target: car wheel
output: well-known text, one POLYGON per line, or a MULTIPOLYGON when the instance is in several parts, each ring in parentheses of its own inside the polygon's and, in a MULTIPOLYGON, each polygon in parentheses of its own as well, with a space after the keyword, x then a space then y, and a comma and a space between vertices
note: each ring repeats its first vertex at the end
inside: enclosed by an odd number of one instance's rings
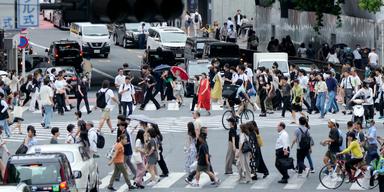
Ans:
POLYGON ((126 40, 127 39, 123 38, 123 47, 126 48, 127 48, 127 45, 126 40))
POLYGON ((119 45, 119 43, 117 39, 117 36, 115 34, 113 37, 113 42, 114 40, 115 45, 119 45))

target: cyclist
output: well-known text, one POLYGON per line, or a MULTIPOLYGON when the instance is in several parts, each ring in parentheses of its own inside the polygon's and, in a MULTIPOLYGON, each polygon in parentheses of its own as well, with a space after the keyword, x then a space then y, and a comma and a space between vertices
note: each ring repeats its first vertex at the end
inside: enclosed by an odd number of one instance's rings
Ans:
POLYGON ((239 79, 238 79, 235 84, 238 86, 235 96, 233 98, 229 98, 228 102, 229 102, 230 107, 233 109, 235 105, 239 105, 239 107, 237 111, 236 110, 235 115, 237 118, 242 111, 243 113, 244 107, 244 106, 249 99, 250 99, 246 92, 246 91, 243 85, 243 80, 239 79))
POLYGON ((347 137, 349 144, 348 148, 339 153, 337 153, 337 156, 343 155, 349 153, 351 153, 351 159, 347 161, 346 160, 345 166, 347 173, 348 171, 349 176, 349 180, 350 182, 354 182, 354 173, 356 170, 355 165, 356 165, 361 162, 362 162, 363 158, 363 153, 361 149, 360 145, 356 138, 356 134, 354 132, 350 132, 347 137))

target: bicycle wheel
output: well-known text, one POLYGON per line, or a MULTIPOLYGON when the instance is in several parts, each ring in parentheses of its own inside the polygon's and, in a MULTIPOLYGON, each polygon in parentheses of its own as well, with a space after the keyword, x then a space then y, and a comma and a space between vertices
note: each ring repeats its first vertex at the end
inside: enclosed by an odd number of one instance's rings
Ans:
POLYGON ((250 121, 254 121, 254 114, 251 110, 247 109, 245 109, 241 114, 240 118, 240 122, 242 123, 246 123, 250 121))
POLYGON ((370 172, 368 171, 363 171, 357 176, 357 180, 356 181, 359 186, 364 189, 371 190, 369 189, 373 189, 379 185, 377 177, 373 177, 372 179, 370 172))
POLYGON ((320 182, 325 188, 330 189, 336 189, 340 187, 343 183, 345 178, 345 174, 341 168, 340 169, 339 165, 335 166, 334 164, 330 164, 326 165, 320 170, 319 175, 319 180, 320 182), (332 170, 331 172, 327 171, 329 166, 332 170))
POLYGON ((224 128, 224 129, 229 130, 230 128, 229 121, 228 123, 227 119, 233 116, 232 111, 228 110, 224 112, 222 116, 222 124, 224 128))

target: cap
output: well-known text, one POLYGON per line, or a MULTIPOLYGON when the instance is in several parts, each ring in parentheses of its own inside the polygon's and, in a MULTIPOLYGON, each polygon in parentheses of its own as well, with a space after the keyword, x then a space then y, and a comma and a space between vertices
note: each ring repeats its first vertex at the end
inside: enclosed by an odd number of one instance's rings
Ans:
POLYGON ((335 124, 337 123, 336 119, 329 119, 329 122, 333 122, 331 123, 335 124))

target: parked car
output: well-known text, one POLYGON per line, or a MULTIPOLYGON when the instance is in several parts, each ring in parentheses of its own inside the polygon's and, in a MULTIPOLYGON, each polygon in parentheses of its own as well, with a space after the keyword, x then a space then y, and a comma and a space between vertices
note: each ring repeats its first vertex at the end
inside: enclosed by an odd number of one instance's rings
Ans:
POLYGON ((62 153, 40 153, 39 152, 32 154, 18 155, 14 155, 9 158, 7 164, 5 172, 4 181, 5 184, 17 184, 21 182, 25 183, 30 187, 32 191, 43 191, 54 192, 58 191, 63 192, 72 192, 77 191, 75 179, 79 177, 78 173, 73 173, 68 158, 62 153))
POLYGON ((188 37, 186 43, 184 51, 184 63, 187 64, 189 60, 197 59, 201 59, 203 55, 205 45, 208 43, 214 42, 218 42, 218 40, 209 38, 199 37, 188 37))
POLYGON ((115 24, 114 27, 112 34, 113 34, 113 40, 115 44, 116 45, 120 45, 124 47, 125 48, 129 46, 127 45, 133 45, 134 47, 138 47, 139 45, 139 35, 143 32, 139 30, 142 28, 142 24, 145 24, 144 28, 145 40, 144 45, 146 44, 146 40, 148 35, 148 29, 151 25, 148 23, 127 23, 123 24, 115 24))
POLYGON ((65 71, 64 75, 64 79, 65 79, 70 88, 70 89, 67 93, 67 94, 70 98, 74 98, 75 96, 75 92, 77 88, 78 78, 80 78, 78 74, 77 73, 75 68, 71 66, 63 66, 59 67, 55 67, 47 68, 45 72, 45 74, 52 74, 52 69, 55 68, 56 72, 56 74, 61 71, 65 71))
POLYGON ((235 67, 240 64, 240 60, 239 47, 238 45, 234 43, 222 42, 213 42, 205 45, 202 59, 207 59, 211 61, 211 60, 216 59, 220 62, 220 66, 218 67, 222 68, 227 62, 230 66, 234 66, 235 67))
POLYGON ((63 17, 63 13, 62 10, 54 10, 53 13, 52 22, 54 26, 58 28, 63 30, 67 30, 69 29, 70 23, 64 21, 63 17))
POLYGON ((3 192, 32 192, 31 188, 27 185, 24 183, 20 183, 16 185, 0 185, 0 191, 3 192))
POLYGON ((98 170, 98 166, 95 159, 89 155, 86 149, 82 146, 78 144, 59 144, 57 145, 41 145, 33 146, 28 150, 27 154, 32 154, 37 152, 35 151, 40 151, 43 153, 63 153, 67 158, 70 164, 72 171, 77 173, 78 178, 76 180, 76 186, 79 192, 98 191, 98 187, 99 187, 98 183, 99 177, 98 170))
POLYGON ((83 60, 83 54, 81 50, 81 48, 78 42, 77 41, 69 40, 59 40, 61 41, 56 41, 52 42, 48 50, 45 50, 48 52, 48 56, 53 66, 72 66, 76 68, 77 73, 82 73, 83 70, 81 65, 83 60))

